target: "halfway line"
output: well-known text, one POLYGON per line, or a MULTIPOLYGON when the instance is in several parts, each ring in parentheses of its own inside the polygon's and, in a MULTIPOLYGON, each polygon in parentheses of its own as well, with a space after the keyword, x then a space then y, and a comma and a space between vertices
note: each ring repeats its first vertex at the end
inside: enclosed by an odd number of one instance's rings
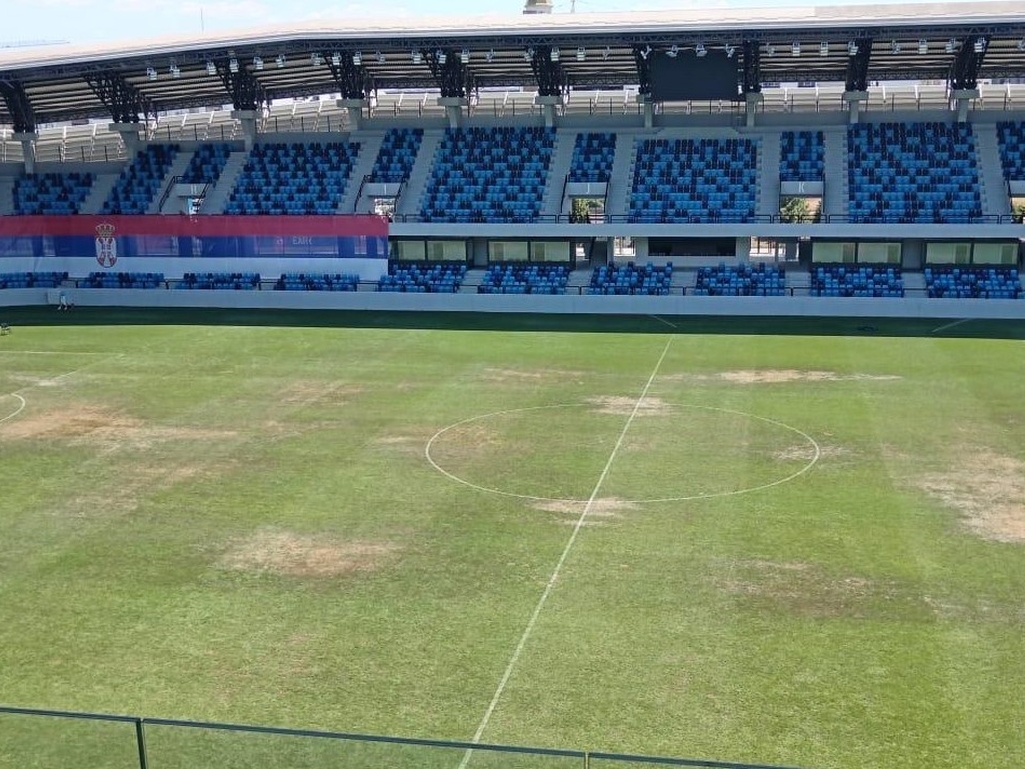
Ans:
MULTIPOLYGON (((565 563, 600 491, 629 429, 639 410, 670 348, 673 338, 669 338, 628 418, 588 499, 584 508, 573 529, 569 539, 533 611, 477 729, 470 741, 478 744, 487 727, 522 652, 532 632, 540 614, 554 587, 565 563)), ((472 749, 468 749, 459 765, 459 769, 465 769, 472 755, 472 749)))

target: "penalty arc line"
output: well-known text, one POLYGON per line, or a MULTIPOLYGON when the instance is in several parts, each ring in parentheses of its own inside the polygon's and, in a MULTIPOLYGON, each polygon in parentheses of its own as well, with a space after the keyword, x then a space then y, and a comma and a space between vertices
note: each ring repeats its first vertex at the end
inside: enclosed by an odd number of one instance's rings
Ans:
MULTIPOLYGON (((507 665, 494 694, 471 740, 472 743, 479 743, 501 698, 519 659, 532 633, 543 608, 552 592, 564 565, 588 517, 629 429, 652 385, 673 341, 673 336, 667 342, 627 420, 578 519, 555 567, 535 607, 507 665)), ((472 755, 473 749, 467 749, 459 765, 459 769, 466 769, 472 755)))
POLYGON ((25 398, 16 392, 14 393, 9 393, 7 397, 12 397, 17 399, 20 403, 19 407, 12 413, 0 419, 0 424, 1 424, 15 418, 25 409, 27 404, 25 398))

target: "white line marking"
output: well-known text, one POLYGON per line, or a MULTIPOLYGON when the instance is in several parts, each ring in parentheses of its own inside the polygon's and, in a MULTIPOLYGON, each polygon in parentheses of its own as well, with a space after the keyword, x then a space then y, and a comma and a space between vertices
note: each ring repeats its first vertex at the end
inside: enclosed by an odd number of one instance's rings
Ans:
POLYGON ((11 393, 6 397, 13 397, 20 401, 19 407, 12 413, 0 419, 0 424, 8 421, 18 416, 27 404, 25 399, 19 393, 11 393))
MULTIPOLYGON (((568 541, 530 617, 524 631, 517 644, 492 698, 471 741, 473 743, 478 743, 487 727, 522 652, 553 589, 570 552, 587 518, 631 425, 635 418, 668 352, 673 340, 672 336, 667 342, 628 418, 616 442, 585 506, 573 529, 568 541)), ((468 749, 459 765, 459 769, 465 769, 472 755, 472 749, 468 749)))
POLYGON ((968 322, 975 319, 971 318, 964 318, 945 324, 933 329, 930 333, 934 334, 957 326, 968 322))
POLYGON ((99 356, 110 357, 110 353, 100 352, 61 351, 47 351, 25 350, 0 350, 0 354, 42 355, 67 355, 90 356, 99 356))
MULTIPOLYGON (((821 457, 821 447, 813 437, 798 428, 781 421, 741 411, 712 406, 692 404, 668 404, 681 407, 713 411, 741 416, 775 425, 799 435, 809 443, 813 450, 812 458, 807 464, 788 476, 757 486, 731 490, 683 496, 626 500, 621 501, 635 504, 676 502, 734 496, 765 490, 792 481, 812 469, 821 457)), ((554 498, 536 495, 521 494, 476 484, 458 476, 438 464, 430 452, 436 441, 451 430, 472 422, 509 414, 548 409, 583 407, 587 405, 583 403, 564 403, 503 410, 464 419, 443 428, 432 436, 425 447, 425 457, 435 470, 451 480, 478 491, 535 502, 551 502, 584 503, 588 500, 582 499, 554 498)))
POLYGON ((653 315, 648 316, 662 323, 671 328, 675 329, 679 328, 678 324, 674 323, 663 318, 657 315, 652 314, 653 315))

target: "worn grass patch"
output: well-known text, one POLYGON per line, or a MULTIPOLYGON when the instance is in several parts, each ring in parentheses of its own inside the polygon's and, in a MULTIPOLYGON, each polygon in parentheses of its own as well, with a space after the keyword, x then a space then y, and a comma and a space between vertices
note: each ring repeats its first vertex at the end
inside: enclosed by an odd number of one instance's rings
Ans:
POLYGON ((309 578, 337 577, 360 572, 370 572, 379 569, 399 552, 399 546, 394 542, 343 541, 329 535, 317 536, 274 529, 261 529, 250 536, 232 541, 217 564, 221 569, 273 574, 292 577, 309 578))

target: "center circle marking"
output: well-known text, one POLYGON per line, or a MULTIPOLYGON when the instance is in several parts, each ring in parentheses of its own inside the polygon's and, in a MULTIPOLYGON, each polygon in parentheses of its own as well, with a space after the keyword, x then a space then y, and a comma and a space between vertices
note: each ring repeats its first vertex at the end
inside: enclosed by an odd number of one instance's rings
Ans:
MULTIPOLYGON (((716 412, 749 418, 779 427, 801 437, 812 448, 812 457, 804 466, 784 477, 765 483, 745 488, 680 496, 621 500, 625 503, 635 504, 677 502, 737 496, 771 488, 790 482, 810 471, 821 457, 821 447, 813 437, 798 428, 778 420, 741 411, 719 407, 695 404, 680 404, 666 403, 671 406, 716 412)), ((442 467, 433 457, 431 451, 436 442, 446 434, 465 425, 496 417, 527 412, 588 406, 586 402, 574 403, 563 403, 501 410, 466 418, 441 428, 426 443, 424 452, 427 462, 437 471, 449 479, 472 489, 497 495, 537 502, 588 503, 587 499, 553 497, 516 493, 474 483, 442 467)))

